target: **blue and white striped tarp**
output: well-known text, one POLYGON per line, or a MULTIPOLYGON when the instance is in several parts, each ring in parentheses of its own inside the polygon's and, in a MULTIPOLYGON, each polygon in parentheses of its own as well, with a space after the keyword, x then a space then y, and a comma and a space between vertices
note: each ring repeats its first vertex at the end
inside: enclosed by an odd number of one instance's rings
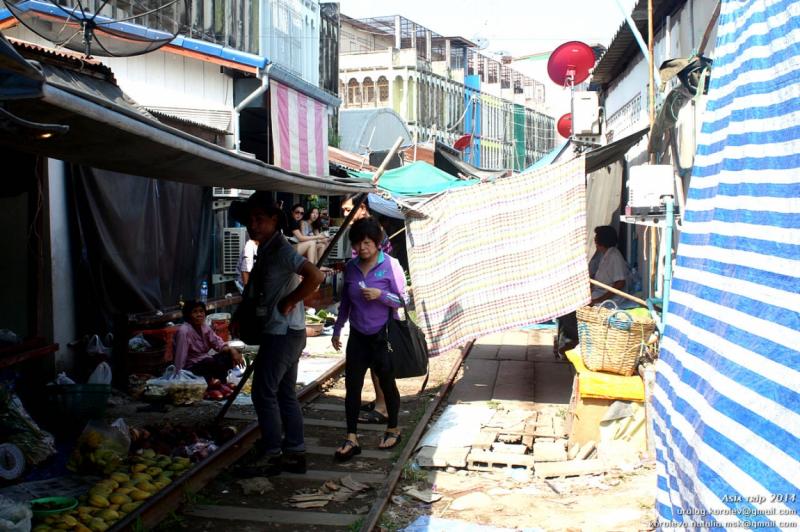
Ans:
POLYGON ((661 528, 714 528, 800 528, 800 247, 800 0, 722 0, 711 81, 679 245, 666 331, 658 364, 654 400, 658 483, 657 510, 661 528))

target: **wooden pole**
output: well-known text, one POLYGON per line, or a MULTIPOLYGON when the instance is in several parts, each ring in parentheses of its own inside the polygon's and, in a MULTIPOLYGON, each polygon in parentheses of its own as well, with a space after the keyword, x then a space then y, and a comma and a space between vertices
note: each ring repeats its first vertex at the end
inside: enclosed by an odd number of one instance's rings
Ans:
POLYGON ((381 176, 382 176, 386 169, 390 160, 394 157, 403 141, 402 137, 398 137, 394 144, 373 176, 372 180, 372 184, 377 187, 377 185, 381 176))
POLYGON ((611 292, 612 293, 637 303, 641 305, 647 307, 647 302, 639 298, 626 293, 615 288, 590 278, 590 283, 611 292))

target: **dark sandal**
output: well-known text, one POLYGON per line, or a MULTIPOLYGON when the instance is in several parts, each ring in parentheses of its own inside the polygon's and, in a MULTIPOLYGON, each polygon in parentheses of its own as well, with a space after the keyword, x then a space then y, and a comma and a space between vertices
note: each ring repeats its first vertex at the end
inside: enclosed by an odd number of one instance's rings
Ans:
POLYGON ((387 450, 393 448, 399 444, 402 439, 402 433, 397 433, 386 431, 383 435, 381 439, 381 445, 379 445, 379 450, 387 450), (395 439, 394 443, 388 446, 383 446, 391 437, 395 439))
POLYGON ((336 451, 334 455, 335 460, 339 462, 344 462, 361 453, 361 447, 357 444, 346 438, 341 446, 347 449, 344 452, 336 451))
POLYGON ((385 415, 375 410, 364 412, 359 416, 358 421, 359 423, 372 424, 386 424, 388 421, 388 417, 385 415))
POLYGON ((365 403, 360 406, 360 410, 363 411, 372 411, 374 410, 376 405, 376 400, 375 402, 374 400, 367 403, 365 403))

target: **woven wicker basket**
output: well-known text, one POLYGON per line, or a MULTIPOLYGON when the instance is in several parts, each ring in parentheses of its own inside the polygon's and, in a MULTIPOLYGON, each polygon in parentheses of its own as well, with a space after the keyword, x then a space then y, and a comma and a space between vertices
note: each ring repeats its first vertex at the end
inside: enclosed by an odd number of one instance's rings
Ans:
POLYGON ((628 376, 633 375, 646 343, 655 329, 655 322, 649 318, 634 317, 622 310, 600 306, 587 306, 577 310, 578 331, 581 353, 585 366, 592 371, 603 371, 628 376))

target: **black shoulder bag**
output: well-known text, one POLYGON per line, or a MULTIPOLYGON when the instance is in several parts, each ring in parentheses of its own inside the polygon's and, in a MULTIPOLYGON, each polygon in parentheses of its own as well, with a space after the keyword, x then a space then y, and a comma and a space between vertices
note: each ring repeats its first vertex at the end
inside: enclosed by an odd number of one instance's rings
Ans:
POLYGON ((387 332, 388 349, 393 368, 394 378, 405 378, 427 376, 420 391, 426 387, 427 379, 429 354, 424 334, 410 318, 404 301, 403 303, 405 320, 399 320, 394 318, 392 309, 390 309, 386 328, 387 332))
POLYGON ((267 265, 266 260, 267 251, 276 246, 278 241, 277 237, 271 240, 261 254, 261 260, 257 259, 243 292, 243 298, 234 314, 233 320, 239 323, 239 339, 249 345, 261 345, 265 328, 272 314, 272 306, 268 304, 266 296, 263 291, 267 265))

